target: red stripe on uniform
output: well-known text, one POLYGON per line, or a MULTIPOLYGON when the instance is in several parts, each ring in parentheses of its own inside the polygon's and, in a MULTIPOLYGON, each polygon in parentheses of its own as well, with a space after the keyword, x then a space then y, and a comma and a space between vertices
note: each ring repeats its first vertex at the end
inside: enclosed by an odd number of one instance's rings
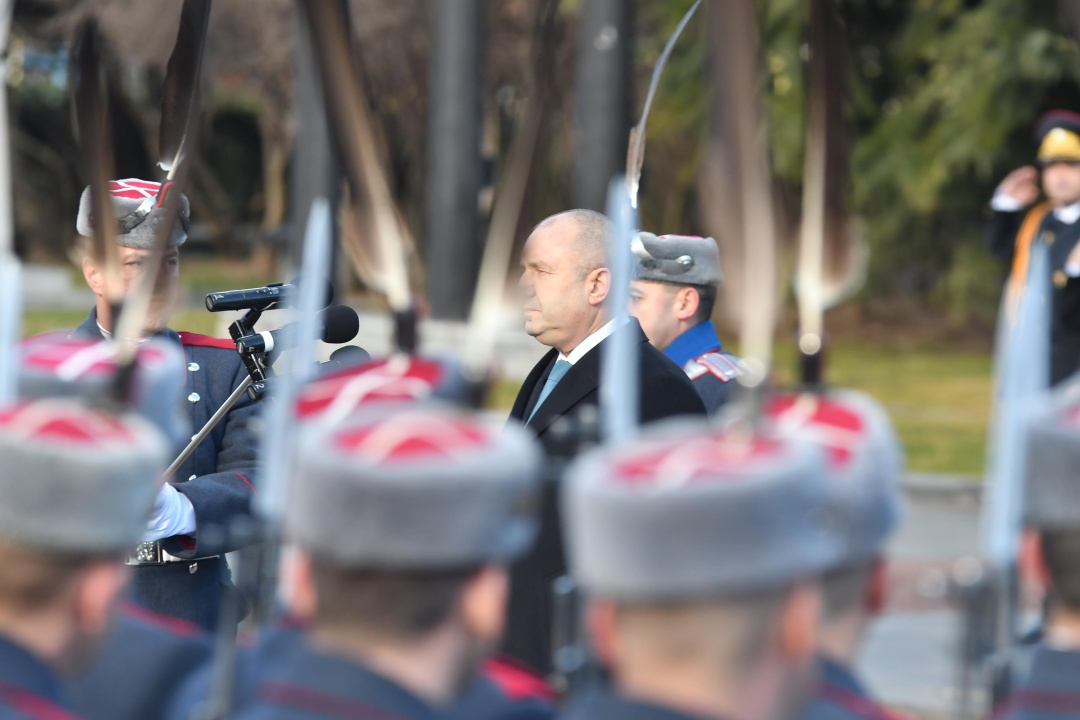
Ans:
POLYGON ((36 720, 79 720, 76 716, 49 700, 18 687, 0 681, 0 698, 11 708, 36 720))
POLYGON ((546 702, 554 702, 557 696, 555 692, 544 680, 539 674, 507 657, 501 657, 485 661, 483 668, 483 674, 497 686, 505 694, 513 700, 537 699, 546 702))
POLYGON ((260 687, 259 698, 276 706, 297 708, 347 720, 362 718, 366 720, 406 720, 403 716, 364 702, 331 694, 294 684, 281 682, 271 682, 260 687))
POLYGON ((236 347, 236 343, 230 339, 218 338, 191 332, 182 331, 177 333, 181 340, 183 346, 211 347, 235 351, 236 347))

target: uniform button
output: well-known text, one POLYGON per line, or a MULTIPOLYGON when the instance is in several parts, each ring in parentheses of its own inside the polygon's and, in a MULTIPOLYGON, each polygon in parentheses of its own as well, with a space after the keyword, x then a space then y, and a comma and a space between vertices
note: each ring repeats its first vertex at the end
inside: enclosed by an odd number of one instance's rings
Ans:
POLYGON ((200 370, 200 365, 195 362, 190 362, 187 367, 188 371, 195 372, 200 370))
POLYGON ((1068 277, 1066 273, 1062 270, 1058 270, 1053 273, 1053 283, 1055 287, 1059 288, 1063 288, 1068 282, 1068 277))
POLYGON ((189 482, 195 480, 197 476, 194 474, 193 473, 188 479, 189 482))
POLYGON ((187 398, 190 403, 194 404, 199 402, 201 398, 198 393, 193 392, 187 398))

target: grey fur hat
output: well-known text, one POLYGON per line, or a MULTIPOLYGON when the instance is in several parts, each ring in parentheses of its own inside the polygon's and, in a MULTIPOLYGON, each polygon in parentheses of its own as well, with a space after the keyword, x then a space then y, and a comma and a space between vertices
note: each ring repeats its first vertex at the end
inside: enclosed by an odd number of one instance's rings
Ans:
POLYGON ((286 513, 286 531, 301 547, 342 567, 374 569, 425 570, 464 568, 513 560, 529 548, 537 530, 538 480, 542 454, 535 438, 521 427, 491 428, 470 414, 431 403, 380 403, 361 409, 341 422, 310 422, 300 437, 295 466, 297 480, 286 513))
POLYGON ((135 547, 145 529, 166 462, 166 442, 151 424, 135 416, 116 417, 88 407, 83 403, 68 399, 52 399, 22 403, 0 409, 0 491, 5 499, 0 505, 0 536, 20 545, 59 553, 109 553, 135 547))
POLYGON ((842 566, 869 560, 880 554, 900 520, 902 503, 900 485, 903 457, 902 447, 886 411, 874 400, 863 393, 841 390, 822 395, 812 394, 780 394, 772 397, 766 409, 766 415, 774 424, 777 433, 792 435, 817 445, 826 453, 827 464, 826 477, 830 502, 829 518, 841 542, 837 565, 842 566))
MULTIPOLYGON (((92 405, 98 405, 112 390, 112 383, 118 370, 116 343, 72 338, 65 333, 52 333, 28 339, 19 346, 20 364, 18 384, 20 398, 39 399, 62 397, 82 398, 92 405)), ((183 352, 176 344, 160 339, 150 339, 140 344, 136 354, 134 376, 126 409, 153 423, 172 444, 185 440, 192 430, 181 415, 181 395, 185 387, 186 375, 183 352)))
POLYGON ((836 561, 839 543, 828 520, 828 495, 821 449, 797 438, 765 435, 743 438, 722 434, 702 421, 676 420, 652 425, 628 447, 598 449, 577 460, 569 471, 562 499, 565 536, 572 573, 587 592, 626 602, 684 601, 773 589, 817 574, 836 561))
MULTIPOLYGON (((153 206, 161 183, 131 178, 109 181, 109 191, 119 226, 117 241, 122 246, 141 249, 150 249, 165 211, 153 206)), ((76 227, 78 233, 85 237, 93 237, 90 190, 87 186, 81 195, 76 227)), ((173 246, 179 246, 186 241, 189 222, 190 206, 188 198, 181 194, 178 221, 171 238, 173 246)))
POLYGON ((634 279, 683 285, 706 286, 718 286, 723 282, 718 245, 714 239, 694 236, 672 235, 659 236, 646 232, 641 232, 631 245, 634 258, 634 279))

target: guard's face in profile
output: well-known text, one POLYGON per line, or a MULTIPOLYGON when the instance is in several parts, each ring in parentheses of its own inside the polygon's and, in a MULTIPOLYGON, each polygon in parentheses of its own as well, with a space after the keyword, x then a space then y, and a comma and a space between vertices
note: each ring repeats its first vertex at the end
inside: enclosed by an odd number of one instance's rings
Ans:
POLYGON ((667 347, 678 333, 674 311, 675 287, 659 283, 635 280, 631 282, 627 310, 627 314, 637 318, 646 336, 653 345, 661 350, 667 347))

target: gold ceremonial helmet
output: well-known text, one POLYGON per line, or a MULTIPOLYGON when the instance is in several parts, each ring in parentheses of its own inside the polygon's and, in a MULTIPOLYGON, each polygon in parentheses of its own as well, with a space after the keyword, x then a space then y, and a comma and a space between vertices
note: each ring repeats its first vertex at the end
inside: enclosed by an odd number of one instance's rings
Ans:
POLYGON ((1037 158, 1040 164, 1045 165, 1055 162, 1080 162, 1080 137, 1077 133, 1062 127, 1056 127, 1047 132, 1038 149, 1037 158))

